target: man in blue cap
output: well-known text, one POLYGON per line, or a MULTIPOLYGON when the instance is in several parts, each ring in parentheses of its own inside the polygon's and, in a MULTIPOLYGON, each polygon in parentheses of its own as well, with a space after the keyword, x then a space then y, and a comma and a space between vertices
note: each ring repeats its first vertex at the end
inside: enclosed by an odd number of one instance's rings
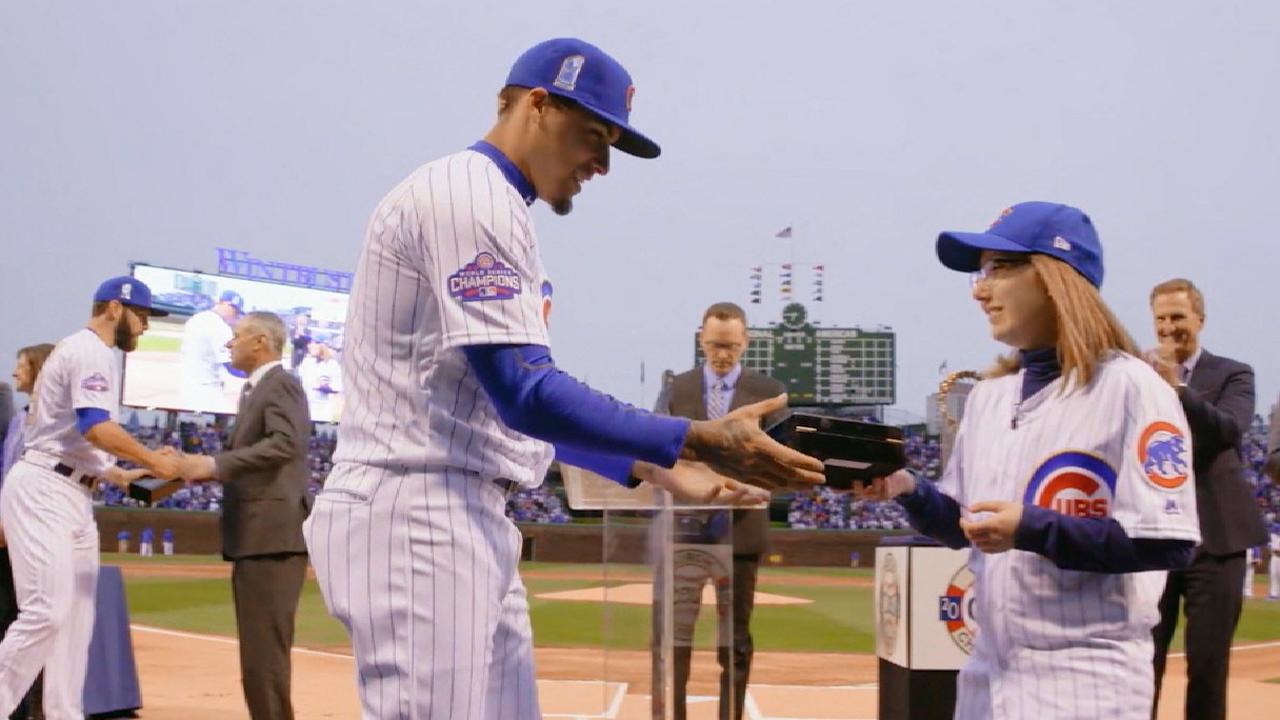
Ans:
POLYGON ((42 368, 32 396, 32 408, 23 453, 5 479, 5 492, 0 497, 0 519, 10 548, 20 614, 0 643, 0 716, 8 716, 43 667, 44 671, 44 709, 47 720, 83 719, 82 699, 94 613, 94 596, 99 560, 99 537, 91 506, 92 489, 100 479, 125 486, 145 470, 126 473, 116 466, 117 458, 132 462, 167 480, 178 476, 179 459, 176 453, 147 449, 117 423, 120 373, 114 350, 133 351, 150 318, 168 314, 153 307, 149 287, 134 278, 125 276, 105 280, 93 296, 92 316, 86 327, 59 342, 42 368))
POLYGON ((687 499, 749 505, 766 499, 768 493, 729 478, 741 477, 766 486, 822 482, 821 463, 773 442, 759 427, 760 418, 785 406, 785 395, 748 406, 710 422, 655 416, 595 391, 559 370, 550 356, 547 328, 553 289, 541 261, 529 206, 540 198, 563 216, 586 182, 609 171, 612 148, 644 159, 658 156, 660 147, 629 124, 635 88, 626 69, 599 48, 578 39, 562 38, 539 43, 517 59, 499 96, 498 120, 482 140, 463 151, 422 166, 393 190, 373 212, 352 286, 342 364, 347 400, 342 411, 333 468, 303 530, 328 608, 352 634, 364 717, 469 720, 540 718, 526 593, 517 571, 521 534, 504 513, 507 492, 541 484, 552 459, 590 469, 621 483, 649 481, 687 499))

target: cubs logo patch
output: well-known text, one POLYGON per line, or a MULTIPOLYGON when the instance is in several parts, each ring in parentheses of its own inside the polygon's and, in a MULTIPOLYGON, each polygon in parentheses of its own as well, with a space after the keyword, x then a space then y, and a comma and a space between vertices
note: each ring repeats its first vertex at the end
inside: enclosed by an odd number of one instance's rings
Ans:
POLYGON ((1046 508, 1067 516, 1086 518, 1109 518, 1114 498, 1117 474, 1104 460, 1092 454, 1081 451, 1063 451, 1052 456, 1041 464, 1033 473, 1024 495, 1024 503, 1046 508))
POLYGON ((521 293, 521 281, 517 272, 500 262, 490 253, 480 252, 474 260, 448 278, 449 295, 463 302, 495 300, 508 300, 521 293))
POLYGON ((563 60, 556 78, 553 83, 555 87, 565 90, 570 91, 574 90, 585 61, 584 55, 572 55, 563 60))
POLYGON ((1146 477, 1150 483, 1163 490, 1177 490, 1185 483, 1189 475, 1188 450, 1183 432, 1175 425, 1161 420, 1147 426, 1140 436, 1137 448, 1138 460, 1146 477))
POLYGON ((939 619, 944 625, 953 642, 966 654, 972 654, 976 634, 978 630, 977 621, 973 609, 975 599, 974 592, 975 575, 966 565, 955 573, 943 594, 939 599, 939 619))
POLYGON ((105 376, 100 373, 96 372, 85 378, 81 383, 81 388, 87 391, 94 392, 106 392, 109 388, 109 384, 105 376))
POLYGON ((548 281, 543 281, 541 286, 542 306, 542 314, 545 326, 549 327, 549 316, 551 311, 552 303, 553 285, 548 281))

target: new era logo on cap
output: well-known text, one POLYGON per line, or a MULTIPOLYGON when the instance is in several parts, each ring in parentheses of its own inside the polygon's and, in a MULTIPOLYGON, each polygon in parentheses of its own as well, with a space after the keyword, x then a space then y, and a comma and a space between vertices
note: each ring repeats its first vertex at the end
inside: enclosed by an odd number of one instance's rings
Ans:
POLYGON ((981 254, 984 250, 1017 253, 1037 253, 1052 256, 1068 264, 1096 287, 1100 287, 1104 273, 1100 240, 1090 218, 1077 208, 1057 203, 1033 201, 1017 204, 1005 209, 986 232, 943 232, 938 236, 936 250, 939 258, 946 267, 963 272, 972 272, 979 269, 981 254))
POLYGON ((529 88, 541 88, 552 94, 572 100, 593 115, 617 127, 621 132, 615 147, 624 152, 643 158, 655 158, 662 152, 657 144, 630 125, 630 115, 635 88, 630 75, 619 62, 595 46, 577 38, 559 38, 542 42, 529 49, 516 60, 506 80, 506 85, 529 88))

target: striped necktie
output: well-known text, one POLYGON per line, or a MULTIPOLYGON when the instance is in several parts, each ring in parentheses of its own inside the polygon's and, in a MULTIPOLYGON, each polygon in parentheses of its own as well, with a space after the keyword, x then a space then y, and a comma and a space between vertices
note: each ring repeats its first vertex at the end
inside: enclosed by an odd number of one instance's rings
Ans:
POLYGON ((707 404, 707 416, 709 420, 714 420, 724 416, 726 412, 725 393, 724 380, 717 378, 709 390, 707 404))
POLYGON ((243 414, 249 396, 252 390, 253 385, 249 382, 245 382, 242 387, 237 408, 237 415, 243 414))

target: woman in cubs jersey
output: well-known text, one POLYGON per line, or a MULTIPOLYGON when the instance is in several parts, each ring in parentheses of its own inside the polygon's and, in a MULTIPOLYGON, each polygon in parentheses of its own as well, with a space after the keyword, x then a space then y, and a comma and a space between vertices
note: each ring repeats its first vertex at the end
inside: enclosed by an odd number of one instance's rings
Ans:
POLYGON ((937 486, 900 471, 875 484, 882 496, 895 497, 908 511, 913 527, 955 548, 971 547, 969 565, 976 578, 973 612, 979 625, 973 653, 958 677, 956 719, 1149 718, 1153 699, 1152 633, 1166 569, 1186 567, 1199 540, 1188 426, 1176 394, 1136 353, 1132 340, 1099 297, 1103 268, 1101 244, 1089 218, 1075 207, 1031 201, 1004 210, 986 232, 948 232, 938 236, 937 253, 945 267, 973 273, 972 296, 987 317, 993 338, 1013 348, 969 395, 949 462, 937 486))

